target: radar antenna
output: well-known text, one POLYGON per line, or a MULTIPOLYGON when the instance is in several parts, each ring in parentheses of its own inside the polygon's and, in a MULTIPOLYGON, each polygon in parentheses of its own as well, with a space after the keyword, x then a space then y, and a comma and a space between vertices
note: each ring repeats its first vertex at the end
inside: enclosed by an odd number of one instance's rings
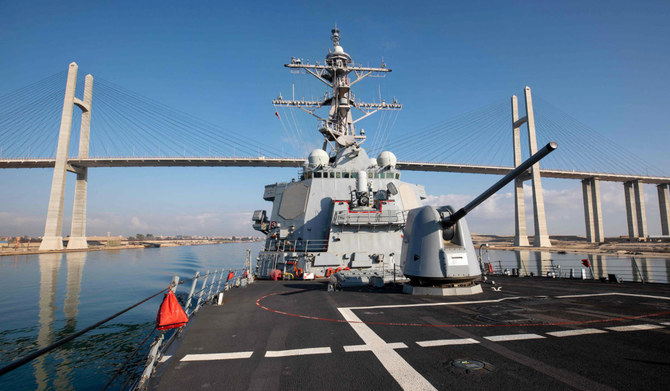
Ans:
POLYGON ((394 98, 391 103, 387 103, 383 100, 378 103, 357 102, 351 90, 352 86, 367 77, 383 77, 385 73, 391 72, 384 63, 379 68, 356 65, 340 45, 340 36, 338 27, 334 27, 331 31, 331 38, 333 42, 333 48, 326 56, 324 64, 303 64, 301 60, 292 56, 290 64, 284 64, 287 68, 305 71, 318 79, 332 89, 332 93, 327 93, 321 101, 315 100, 308 101, 302 100, 286 100, 279 96, 272 104, 284 107, 297 107, 320 120, 318 129, 325 139, 323 148, 325 151, 329 142, 334 142, 334 151, 353 145, 360 145, 367 137, 363 134, 355 134, 355 123, 381 110, 399 110, 403 107, 394 98), (323 118, 314 112, 325 106, 331 106, 327 118, 323 118), (362 114, 354 119, 352 115, 352 107, 362 114), (356 76, 355 80, 350 81, 348 75, 353 72, 356 76))

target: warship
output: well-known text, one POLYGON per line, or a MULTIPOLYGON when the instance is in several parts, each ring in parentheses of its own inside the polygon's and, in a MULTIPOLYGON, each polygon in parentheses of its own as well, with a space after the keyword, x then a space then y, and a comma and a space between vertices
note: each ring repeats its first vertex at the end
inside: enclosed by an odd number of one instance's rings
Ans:
POLYGON ((616 277, 607 282, 593 280, 494 275, 483 269, 477 259, 464 215, 556 148, 552 142, 461 209, 421 205, 426 193, 422 186, 403 182, 393 154, 386 150, 372 160, 361 146, 366 134, 355 130, 356 121, 380 110, 400 110, 398 102, 363 103, 355 99, 350 87, 372 74, 391 72, 385 65, 375 69, 356 65, 340 45, 339 29, 332 29, 333 47, 328 53, 324 64, 307 64, 294 57, 286 67, 305 71, 332 88, 332 93, 317 101, 275 99, 274 104, 297 107, 319 119, 324 148, 311 152, 297 180, 266 185, 263 199, 273 202, 270 214, 261 209, 253 213, 253 227, 267 236, 257 260, 255 283, 250 275, 240 289, 233 289, 191 318, 174 343, 160 353, 155 374, 147 384, 149 389, 174 390, 203 388, 241 390, 342 389, 362 390, 533 389, 565 390, 661 389, 667 382, 670 327, 670 287, 664 284, 621 283, 616 277), (328 118, 320 118, 315 110, 328 107, 328 118), (362 115, 354 120, 353 109, 362 115))
POLYGON ((282 277, 304 278, 325 277, 344 270, 364 270, 382 275, 393 275, 400 257, 403 231, 408 211, 417 207, 426 196, 423 186, 402 182, 396 166, 397 159, 392 152, 384 151, 372 160, 361 145, 366 139, 365 131, 356 129, 357 122, 381 110, 399 110, 403 107, 396 101, 372 103, 358 101, 352 90, 352 86, 370 76, 392 72, 383 64, 379 67, 357 66, 340 45, 339 29, 335 28, 332 33, 333 48, 328 53, 323 64, 310 64, 294 57, 285 67, 312 75, 332 89, 320 100, 285 100, 281 95, 272 102, 275 106, 296 107, 316 117, 319 122, 318 131, 323 137, 323 148, 311 152, 297 180, 266 185, 263 199, 273 203, 271 213, 261 210, 254 211, 252 227, 266 235, 264 250, 258 256, 256 275, 260 278, 269 279, 273 271, 278 270, 282 277), (327 115, 320 116, 319 109, 328 110, 327 115), (355 119, 354 112, 361 114, 355 119))

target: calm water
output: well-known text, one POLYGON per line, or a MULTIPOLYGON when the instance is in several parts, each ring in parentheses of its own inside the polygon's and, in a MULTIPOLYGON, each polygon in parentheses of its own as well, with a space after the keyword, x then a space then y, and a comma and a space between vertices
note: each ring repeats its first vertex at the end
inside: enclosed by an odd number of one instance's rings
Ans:
MULTIPOLYGON (((251 249, 254 259, 260 249, 262 243, 232 243, 230 244, 56 254, 30 255, 11 257, 0 257, 0 367, 10 362, 107 317, 167 287, 173 275, 178 275, 183 279, 192 277, 195 272, 226 268, 242 268, 247 249, 251 249)), ((39 389, 101 389, 119 367, 153 328, 157 311, 162 299, 161 295, 102 326, 10 373, 0 377, 0 389, 30 390, 39 389)), ((120 389, 125 380, 122 374, 111 389, 120 389)), ((137 354, 136 363, 142 362, 146 355, 146 348, 137 354)))

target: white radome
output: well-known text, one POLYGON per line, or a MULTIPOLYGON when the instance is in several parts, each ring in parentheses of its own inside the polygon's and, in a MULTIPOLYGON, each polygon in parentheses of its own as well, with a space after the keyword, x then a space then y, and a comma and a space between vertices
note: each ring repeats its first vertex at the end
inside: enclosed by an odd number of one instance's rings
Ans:
POLYGON ((379 155, 377 159, 378 166, 381 168, 389 167, 391 168, 395 168, 397 160, 395 155, 392 152, 388 151, 384 151, 379 154, 379 155))
POLYGON ((309 167, 315 168, 321 166, 326 166, 329 161, 329 156, 325 150, 319 149, 315 149, 309 154, 308 159, 308 163, 309 167))

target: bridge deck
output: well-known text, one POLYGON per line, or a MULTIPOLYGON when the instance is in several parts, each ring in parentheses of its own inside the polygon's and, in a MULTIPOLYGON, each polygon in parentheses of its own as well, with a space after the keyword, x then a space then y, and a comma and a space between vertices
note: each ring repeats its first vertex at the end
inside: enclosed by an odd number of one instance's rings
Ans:
MULTIPOLYGON (((103 158, 69 159, 69 164, 74 167, 294 167, 302 167, 306 160, 298 158, 233 157, 137 157, 133 158, 103 158)), ((498 175, 504 175, 510 172, 514 167, 461 164, 418 162, 398 162, 397 169, 408 171, 445 172, 498 175)), ((643 183, 657 184, 670 183, 670 177, 591 172, 554 170, 540 168, 540 176, 550 178, 577 179, 595 178, 603 181, 624 182, 637 180, 643 183)), ((0 168, 45 168, 54 167, 55 159, 0 159, 0 168)))

